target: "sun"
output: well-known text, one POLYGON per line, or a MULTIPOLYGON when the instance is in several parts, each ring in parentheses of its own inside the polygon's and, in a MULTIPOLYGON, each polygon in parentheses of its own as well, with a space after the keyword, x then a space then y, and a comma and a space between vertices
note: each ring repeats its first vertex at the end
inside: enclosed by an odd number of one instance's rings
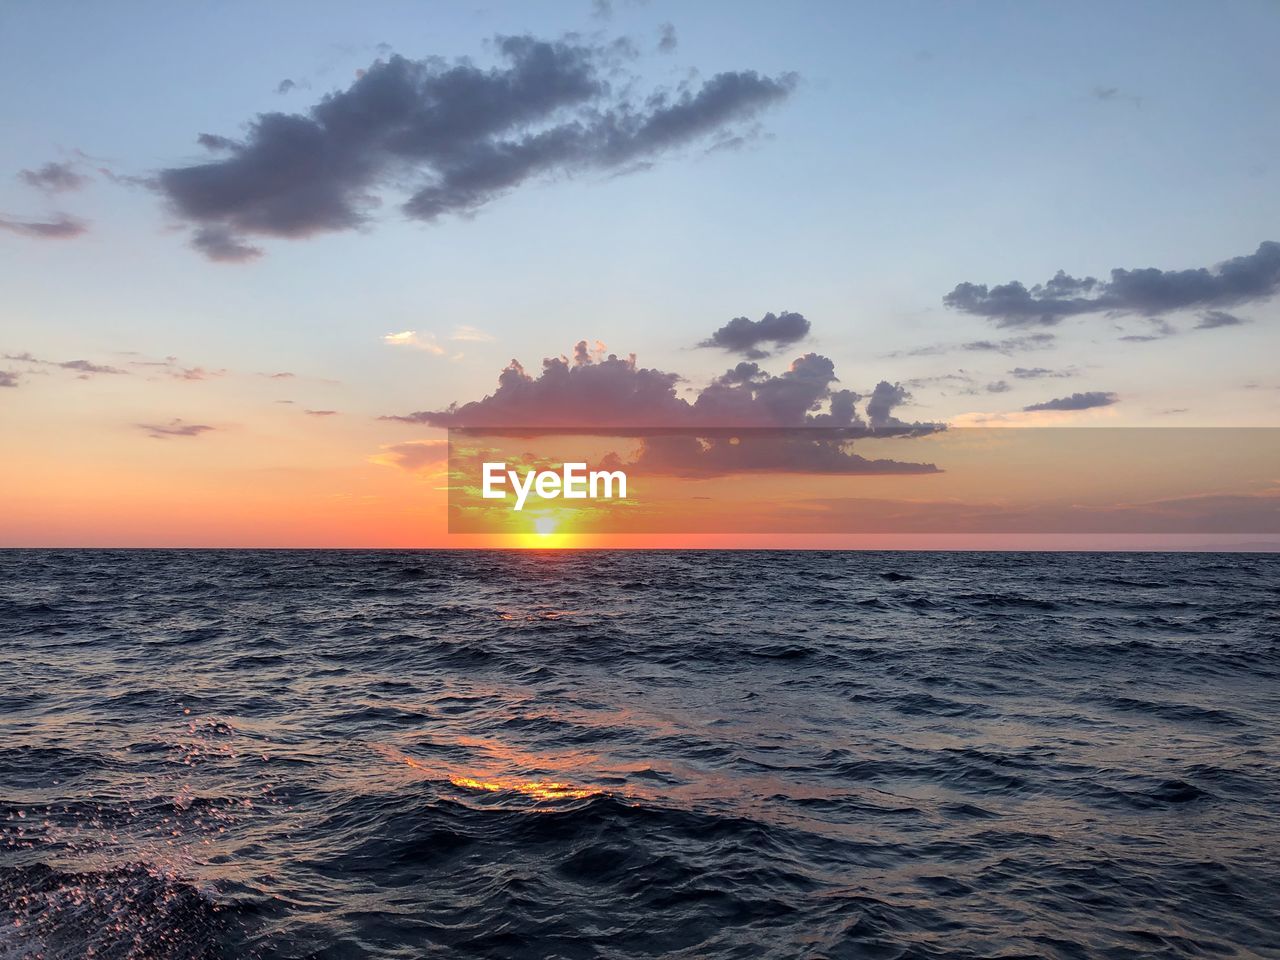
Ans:
POLYGON ((538 516, 534 522, 534 528, 536 533, 540 536, 549 536, 554 534, 559 524, 557 518, 550 516, 538 516))

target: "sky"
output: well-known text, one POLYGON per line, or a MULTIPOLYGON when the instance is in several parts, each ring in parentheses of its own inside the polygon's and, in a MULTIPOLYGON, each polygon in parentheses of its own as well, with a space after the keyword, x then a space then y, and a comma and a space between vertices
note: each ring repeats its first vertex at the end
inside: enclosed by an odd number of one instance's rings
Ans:
POLYGON ((585 424, 628 409, 637 417, 730 398, 772 424, 849 412, 857 422, 1154 427, 1280 427, 1280 245, 1280 63, 1274 55, 1280 12, 1275 3, 669 3, 601 3, 6 4, 0 7, 0 76, 12 92, 0 147, 0 545, 441 546, 483 542, 448 536, 441 458, 450 404, 484 403, 514 359, 533 413, 581 408, 585 424), (540 380, 544 358, 562 358, 571 393, 540 380))

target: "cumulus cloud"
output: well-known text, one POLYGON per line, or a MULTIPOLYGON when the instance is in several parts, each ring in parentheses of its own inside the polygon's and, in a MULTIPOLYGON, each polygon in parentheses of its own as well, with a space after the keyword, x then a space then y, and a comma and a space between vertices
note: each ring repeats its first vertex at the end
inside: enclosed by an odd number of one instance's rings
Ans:
POLYGON ((53 219, 42 221, 19 220, 8 218, 0 218, 0 229, 20 236, 38 239, 70 239, 78 237, 87 232, 87 225, 82 221, 64 214, 57 214, 53 219))
POLYGON ((1076 411, 1112 405, 1120 400, 1118 395, 1112 392, 1091 391, 1074 393, 1069 396, 1053 399, 1023 407, 1025 412, 1044 411, 1076 411))
POLYGON ((19 385, 20 379, 20 375, 13 371, 0 370, 0 388, 15 388, 19 385))
POLYGON ((88 178, 77 171, 74 164, 63 162, 50 162, 37 169, 23 169, 18 174, 19 180, 31 187, 52 193, 64 192, 78 190, 88 182, 88 178))
POLYGON ((810 322, 800 313, 784 311, 779 314, 767 313, 759 320, 753 321, 744 316, 736 317, 717 330, 707 339, 698 344, 702 347, 715 347, 743 355, 752 360, 768 357, 771 352, 802 340, 810 331, 810 322), (762 349, 763 344, 772 344, 772 350, 762 349))
POLYGON ((674 25, 668 22, 659 25, 659 38, 657 46, 659 51, 663 53, 671 53, 675 51, 678 45, 678 38, 674 25))
POLYGON ((239 263, 260 253, 247 237, 299 238, 362 226, 385 192, 407 185, 411 193, 400 209, 411 218, 430 222, 446 215, 470 215, 507 191, 532 179, 592 170, 614 172, 653 162, 667 151, 707 138, 725 136, 788 96, 796 84, 793 74, 772 78, 749 70, 718 73, 703 82, 633 97, 636 79, 615 80, 625 48, 571 37, 553 42, 515 35, 495 40, 501 63, 486 70, 467 61, 412 60, 396 55, 375 62, 347 89, 326 95, 306 113, 265 112, 252 121, 242 141, 205 133, 199 141, 218 156, 206 163, 163 169, 156 183, 175 213, 192 225, 197 249, 214 259, 239 263))
POLYGON ((901 384, 882 381, 876 385, 867 403, 866 409, 868 421, 873 428, 901 425, 901 421, 893 417, 892 412, 895 408, 905 403, 911 396, 901 384))
POLYGON ((178 437, 196 437, 204 433, 216 430, 212 426, 200 424, 187 423, 181 419, 176 418, 165 424, 137 424, 138 429, 144 430, 152 437, 158 439, 166 439, 178 437))
POLYGON ((1060 271, 1051 280, 1028 288, 1018 281, 992 287, 965 282, 958 285, 942 299, 945 305, 963 312, 984 317, 1003 327, 1056 324, 1066 317, 1096 313, 1131 314, 1153 317, 1184 309, 1217 309, 1270 298, 1280 291, 1280 243, 1265 240, 1254 253, 1236 257, 1212 267, 1165 271, 1156 268, 1112 269, 1109 281, 1088 277, 1078 279, 1060 271))
POLYGON ((563 433, 636 436, 643 439, 630 466, 648 472, 707 476, 741 472, 861 474, 935 472, 934 465, 862 458, 851 449, 855 439, 876 431, 891 435, 941 429, 937 424, 908 424, 893 415, 911 396, 901 384, 881 381, 868 397, 840 386, 832 360, 813 352, 797 357, 783 372, 772 374, 753 361, 740 361, 687 399, 678 394, 679 374, 639 366, 635 358, 604 353, 604 343, 581 340, 569 356, 546 358, 535 377, 514 359, 499 375, 497 390, 480 400, 385 419, 430 426, 499 433, 513 430, 528 436, 563 433), (865 421, 857 406, 865 400, 865 421))
POLYGON ((796 358, 782 374, 771 374, 752 361, 743 361, 710 382, 690 401, 678 395, 679 374, 639 366, 634 356, 602 355, 604 345, 583 340, 575 346, 572 357, 544 358, 541 371, 534 377, 515 359, 500 373, 496 390, 480 400, 385 418, 437 427, 504 428, 534 427, 575 429, 612 428, 731 427, 895 427, 905 425, 894 416, 894 410, 910 398, 902 384, 880 382, 869 398, 839 386, 832 360, 812 352, 796 358), (860 416, 856 405, 866 398, 866 422, 860 416))

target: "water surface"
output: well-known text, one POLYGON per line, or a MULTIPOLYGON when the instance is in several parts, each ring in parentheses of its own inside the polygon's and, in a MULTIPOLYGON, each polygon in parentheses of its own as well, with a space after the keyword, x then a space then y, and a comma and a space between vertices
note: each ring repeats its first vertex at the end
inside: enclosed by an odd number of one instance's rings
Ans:
POLYGON ((1280 926, 1280 558, 1273 555, 501 552, 7 551, 0 555, 0 951, 3 958, 705 957, 1279 957, 1280 926))

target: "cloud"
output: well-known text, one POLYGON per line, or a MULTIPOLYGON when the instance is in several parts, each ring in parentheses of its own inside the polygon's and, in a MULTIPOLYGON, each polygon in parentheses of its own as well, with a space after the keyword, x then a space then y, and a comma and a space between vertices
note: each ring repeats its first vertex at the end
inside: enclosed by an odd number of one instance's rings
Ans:
POLYGON ((707 436, 696 436, 692 434, 662 434, 646 437, 637 455, 628 460, 613 455, 603 459, 602 468, 686 477, 711 477, 747 473, 780 473, 853 475, 914 475, 940 472, 935 464, 883 459, 868 459, 854 452, 852 441, 825 435, 825 431, 812 431, 783 436, 753 435, 726 436, 721 430, 707 436))
POLYGON ((1001 380, 988 383, 985 388, 986 392, 991 393, 1001 393, 1010 391, 1012 388, 1007 381, 1001 380))
POLYGON ((54 219, 45 221, 31 221, 0 218, 0 229, 22 236, 38 239, 70 239, 78 237, 87 232, 87 223, 63 214, 57 214, 54 219))
POLYGON ((288 93, 298 85, 292 79, 286 78, 281 80, 276 89, 277 94, 283 95, 288 93))
POLYGON ((412 472, 420 471, 424 468, 441 464, 448 460, 449 446, 447 440, 425 440, 404 442, 384 447, 385 452, 370 458, 372 462, 389 466, 394 466, 412 472))
POLYGON ((199 366, 185 367, 179 362, 177 357, 169 356, 161 360, 147 360, 131 361, 132 366, 156 368, 166 376, 176 380, 189 381, 200 381, 217 378, 227 375, 226 369, 210 370, 199 366))
POLYGON ((167 439, 177 437, 195 437, 207 432, 215 430, 212 426, 200 424, 189 424, 180 419, 176 418, 165 424, 137 424, 138 429, 144 430, 152 437, 158 439, 167 439))
POLYGON ((891 384, 887 381, 880 381, 874 389, 866 405, 867 418, 873 428, 899 425, 903 423, 892 416, 892 411, 910 398, 909 392, 899 383, 891 384))
POLYGON ((437 343, 433 334, 419 335, 416 331, 408 330, 384 335, 383 342, 390 346, 411 348, 425 351, 437 355, 442 355, 447 351, 437 343))
POLYGON ((678 374, 639 366, 635 357, 603 356, 583 339, 575 346, 572 357, 545 358, 538 376, 533 376, 515 359, 500 373, 496 390, 482 399, 438 409, 382 418, 437 427, 508 428, 531 427, 572 429, 702 427, 866 427, 855 406, 865 398, 871 427, 899 426, 892 411, 910 398, 904 386, 881 381, 868 399, 851 390, 839 388, 832 360, 812 352, 799 357, 783 372, 774 376, 752 361, 743 361, 710 382, 690 402, 677 394, 678 374))
POLYGON ((998 340, 983 339, 958 343, 928 345, 905 351, 895 351, 886 357, 902 357, 935 356, 957 351, 976 352, 993 352, 1008 355, 1015 353, 1050 348, 1056 341, 1055 334, 1039 332, 1037 333, 1017 335, 998 340))
POLYGON ((17 175, 20 181, 29 186, 51 193, 66 192, 80 189, 88 182, 88 178, 78 172, 73 164, 64 162, 50 162, 37 169, 23 169, 17 175))
POLYGON ((495 337, 470 325, 458 325, 448 339, 453 341, 466 342, 493 342, 495 337))
POLYGON ((810 331, 810 323, 802 314, 784 311, 780 314, 766 313, 759 321, 753 321, 744 316, 736 317, 717 330, 707 339, 698 344, 702 347, 717 347, 733 353, 739 353, 750 359, 763 359, 773 351, 761 349, 761 344, 772 344, 774 350, 796 343, 808 335, 810 331))
POLYGON ((1075 375, 1075 371, 1070 369, 1064 370, 1057 370, 1041 367, 1023 367, 1019 366, 1010 370, 1009 374, 1018 379, 1064 378, 1075 375))
POLYGON ((1101 102, 1113 102, 1121 100, 1132 102, 1136 107, 1141 108, 1143 99, 1135 95, 1122 92, 1117 86, 1096 86, 1092 92, 1092 97, 1101 102))
POLYGON ((1280 291, 1280 243, 1264 240, 1254 253, 1230 259, 1213 267, 1165 271, 1156 268, 1112 269, 1109 281, 1088 277, 1079 279, 1059 271, 1050 281, 1029 288, 1016 281, 994 287, 962 282, 943 298, 944 304, 959 311, 987 318, 1000 327, 1056 324, 1066 317, 1099 313, 1134 314, 1152 317, 1183 309, 1217 309, 1270 298, 1280 291))
POLYGON ((36 357, 29 353, 5 354, 3 359, 36 365, 63 369, 76 372, 82 380, 97 374, 115 375, 127 375, 128 371, 107 365, 98 364, 82 359, 63 361, 52 361, 36 357))
POLYGON ((246 243, 237 238, 231 231, 220 225, 208 225, 196 229, 193 233, 191 242, 193 247, 215 262, 240 264, 262 257, 263 249, 246 243))
POLYGON ((1110 392, 1091 391, 1074 393, 1067 397, 1057 398, 1023 407, 1024 412, 1045 411, 1075 411, 1107 406, 1118 402, 1119 398, 1117 394, 1110 392))
POLYGON ((1201 316, 1200 321, 1196 324, 1195 329, 1214 329, 1219 327, 1240 325, 1250 322, 1245 319, 1222 310, 1210 310, 1201 316))
POLYGON ((0 370, 0 388, 16 388, 19 384, 20 380, 20 376, 17 372, 11 371, 0 370))
POLYGON ((790 74, 772 78, 750 70, 719 73, 702 82, 633 97, 636 79, 615 77, 626 49, 572 37, 554 41, 511 35, 494 41, 502 63, 487 70, 464 60, 449 64, 438 58, 410 60, 398 55, 374 62, 348 89, 326 95, 306 113, 265 112, 252 121, 243 141, 202 134, 200 142, 220 155, 207 163, 164 169, 157 183, 175 214, 194 227, 196 248, 217 260, 251 259, 258 249, 245 238, 259 236, 295 239, 361 227, 381 201, 381 193, 407 186, 411 193, 400 209, 411 218, 430 222, 446 215, 470 215, 507 191, 532 179, 595 170, 615 173, 706 137, 722 135, 789 96, 797 80, 790 74))
POLYGON ((1118 339, 1127 342, 1151 342, 1164 339, 1178 334, 1178 329, 1168 322, 1158 317, 1148 319, 1150 332, 1143 334, 1131 334, 1122 336, 1118 339))
POLYGON ((307 409, 303 411, 307 415, 315 417, 328 417, 338 415, 338 411, 332 410, 325 410, 307 409))
POLYGON ((667 22, 659 25, 659 38, 657 46, 658 51, 662 53, 671 53, 675 51, 678 45, 678 40, 675 28, 673 24, 667 22))

